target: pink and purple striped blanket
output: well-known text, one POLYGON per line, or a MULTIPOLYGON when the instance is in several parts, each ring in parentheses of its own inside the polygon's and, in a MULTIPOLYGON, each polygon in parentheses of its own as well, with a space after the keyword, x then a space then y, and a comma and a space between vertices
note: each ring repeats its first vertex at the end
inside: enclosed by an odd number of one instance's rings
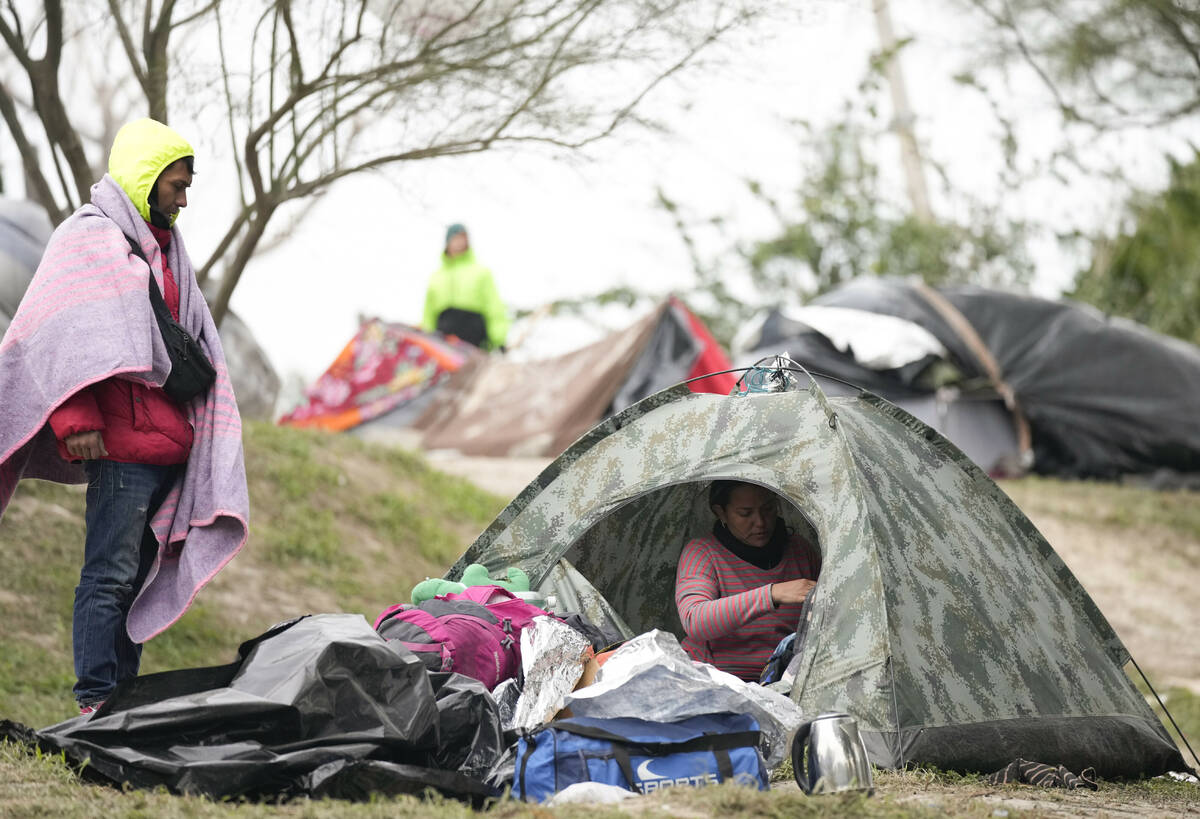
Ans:
MULTIPOLYGON (((79 389, 114 376, 159 386, 169 373, 170 362, 150 306, 146 265, 131 254, 123 233, 139 241, 162 288, 161 250, 129 198, 114 180, 107 175, 92 188, 92 199, 55 230, 32 282, 0 344, 0 516, 22 477, 70 483, 84 482, 82 467, 62 460, 47 421, 52 411, 79 389)), ((156 562, 131 609, 127 627, 132 640, 141 643, 162 632, 183 615, 201 588, 240 551, 247 539, 249 506, 241 438, 241 422, 217 331, 178 231, 175 227, 166 259, 180 286, 180 323, 197 339, 217 370, 216 382, 207 393, 192 400, 186 410, 196 433, 188 463, 150 525, 161 544, 156 562)))

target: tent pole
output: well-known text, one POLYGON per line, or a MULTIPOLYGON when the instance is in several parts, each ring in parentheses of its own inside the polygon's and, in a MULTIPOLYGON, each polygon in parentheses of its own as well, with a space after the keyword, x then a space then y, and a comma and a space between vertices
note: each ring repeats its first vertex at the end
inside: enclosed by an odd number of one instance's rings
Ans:
POLYGON ((894 673, 894 655, 888 657, 888 664, 889 674, 891 678, 891 684, 893 704, 893 715, 895 728, 896 744, 896 755, 899 761, 899 765, 897 770, 904 771, 905 765, 903 747, 903 742, 901 731, 896 690, 896 685, 894 673))
MULTIPOLYGON (((865 388, 852 382, 815 370, 809 370, 798 365, 794 367, 773 367, 772 369, 804 374, 811 376, 819 376, 863 392, 870 392, 865 388)), ((673 386, 685 385, 712 377, 727 374, 744 374, 756 368, 753 366, 741 367, 698 375, 679 382, 673 386)))
POLYGON ((1190 745, 1182 730, 1177 724, 1145 674, 1131 655, 1130 660, 1149 689, 1179 735, 1185 746, 1192 755, 1194 761, 1200 766, 1200 760, 1190 745))

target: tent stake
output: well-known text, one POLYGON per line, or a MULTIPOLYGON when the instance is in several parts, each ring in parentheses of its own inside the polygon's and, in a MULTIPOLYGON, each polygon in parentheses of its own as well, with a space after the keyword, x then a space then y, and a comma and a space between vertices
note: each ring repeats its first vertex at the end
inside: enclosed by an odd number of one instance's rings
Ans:
POLYGON ((1185 735, 1170 713, 1143 671, 1131 655, 1130 660, 1164 712, 1177 732, 1195 761, 1200 765, 1200 760, 1190 745, 1185 735))

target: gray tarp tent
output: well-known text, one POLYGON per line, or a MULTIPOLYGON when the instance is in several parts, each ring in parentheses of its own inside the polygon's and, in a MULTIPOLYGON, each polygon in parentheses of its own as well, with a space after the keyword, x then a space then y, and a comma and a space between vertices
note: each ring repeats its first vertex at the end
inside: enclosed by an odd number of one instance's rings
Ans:
POLYGON ((808 714, 843 710, 858 718, 873 762, 886 768, 925 762, 960 770, 995 770, 1020 757, 1064 764, 1075 770, 1093 765, 1102 776, 1157 774, 1186 767, 1165 730, 1122 670, 1130 655, 1096 606, 1036 528, 989 478, 946 439, 907 413, 870 393, 828 399, 815 384, 786 392, 743 396, 696 395, 680 385, 652 396, 593 428, 553 463, 507 507, 446 575, 455 577, 472 561, 494 571, 518 565, 544 590, 631 634, 656 627, 680 631, 673 603, 674 571, 685 540, 710 528, 712 519, 702 499, 707 482, 721 477, 751 481, 773 489, 796 507, 784 516, 791 526, 810 527, 822 550, 824 569, 800 628, 799 650, 789 670, 792 696, 808 714))
POLYGON ((0 337, 5 332, 38 265, 43 249, 54 229, 43 208, 33 203, 6 197, 0 197, 0 337))
POLYGON ((1168 473, 1200 473, 1200 347, 1080 304, 966 285, 931 288, 915 281, 865 276, 813 299, 808 306, 866 312, 882 322, 900 320, 929 332, 945 349, 895 368, 866 366, 853 349, 838 349, 825 334, 776 310, 759 321, 758 332, 742 338, 746 365, 762 355, 784 353, 811 370, 844 379, 885 397, 933 424, 994 474, 1010 474, 1030 455, 1034 472, 1051 475, 1111 479, 1126 475, 1158 473, 1158 482, 1170 482, 1168 473))

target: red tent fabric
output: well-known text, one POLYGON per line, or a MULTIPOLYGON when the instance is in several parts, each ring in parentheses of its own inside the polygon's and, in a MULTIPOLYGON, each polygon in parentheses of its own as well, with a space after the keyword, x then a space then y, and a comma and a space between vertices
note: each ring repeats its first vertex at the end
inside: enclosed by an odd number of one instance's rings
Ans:
MULTIPOLYGON (((670 300, 672 307, 682 313, 686 318, 688 326, 696 340, 702 344, 702 350, 689 373, 689 378, 730 370, 733 366, 730 360, 703 322, 696 316, 677 298, 672 296, 670 300)), ((728 395, 736 384, 738 373, 727 373, 691 382, 688 388, 697 393, 704 392, 728 395)))

